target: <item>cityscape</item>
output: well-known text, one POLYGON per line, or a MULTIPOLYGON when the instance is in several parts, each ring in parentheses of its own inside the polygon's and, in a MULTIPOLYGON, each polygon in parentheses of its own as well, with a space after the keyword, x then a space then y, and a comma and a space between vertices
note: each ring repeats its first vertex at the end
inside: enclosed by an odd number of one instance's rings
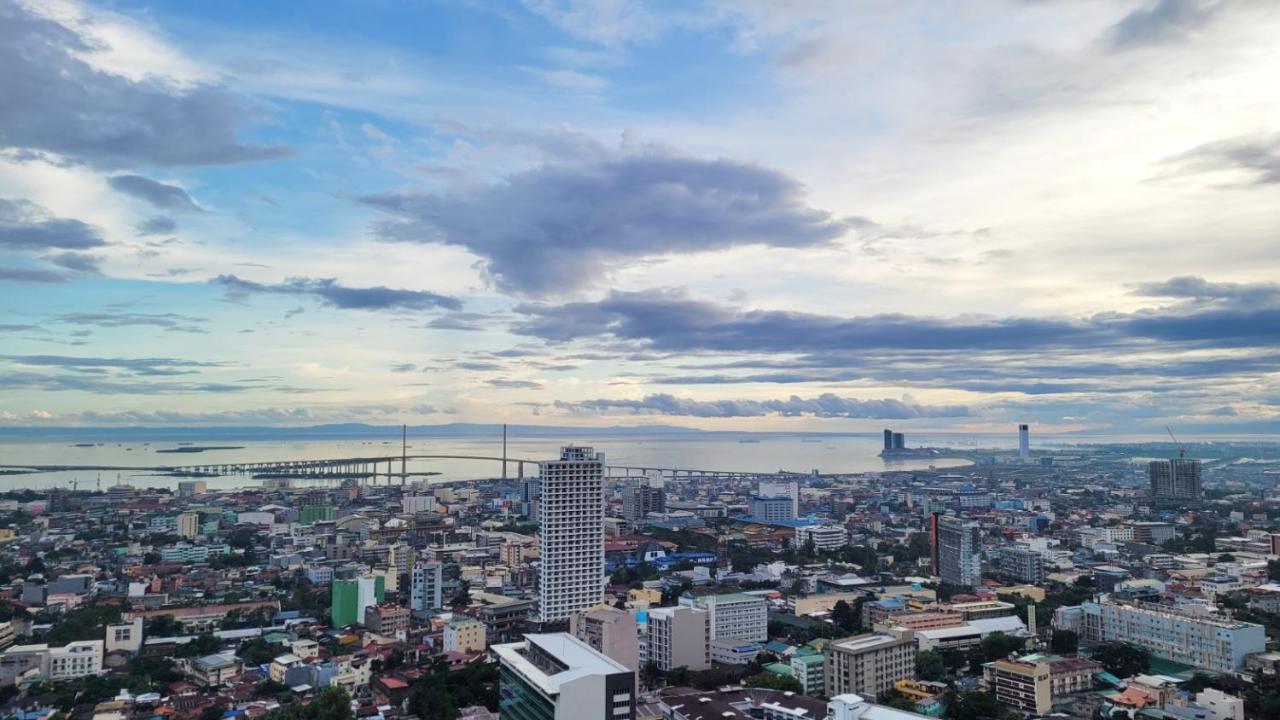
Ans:
POLYGON ((276 0, 0 0, 0 720, 1280 720, 1280 3, 1273 0, 276 0))

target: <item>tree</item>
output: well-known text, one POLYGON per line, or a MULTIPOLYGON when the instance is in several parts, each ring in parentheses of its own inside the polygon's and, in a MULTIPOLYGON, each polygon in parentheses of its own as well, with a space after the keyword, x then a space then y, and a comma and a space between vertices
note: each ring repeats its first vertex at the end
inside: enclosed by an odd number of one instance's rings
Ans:
POLYGON ((831 621, 838 627, 847 632, 853 632, 859 628, 861 624, 859 614, 844 600, 840 600, 832 607, 831 621))
POLYGON ((750 676, 744 680, 744 684, 749 687, 763 688, 800 693, 803 689, 800 682, 793 676, 764 671, 750 676))
POLYGON ((260 665, 271 662, 277 654, 266 640, 260 636, 241 643, 236 654, 248 665, 260 665))
POLYGON ((198 720, 220 720, 226 711, 226 706, 224 705, 215 704, 204 709, 198 717, 198 720))
POLYGON ((175 657, 183 658, 200 657, 214 653, 220 649, 221 645, 217 638, 210 634, 203 634, 188 642, 178 646, 174 653, 175 657))
POLYGON ((944 657, 940 652, 926 650, 916 653, 916 669, 918 677, 923 680, 932 681, 940 681, 946 677, 947 671, 944 657))
POLYGON ((1000 717, 999 706, 993 693, 979 691, 971 692, 960 692, 953 690, 945 694, 943 717, 949 720, 989 720, 1000 717))
POLYGON ((690 672, 688 668, 684 666, 680 666, 669 670, 666 677, 666 681, 669 686, 686 686, 690 684, 691 678, 690 672))
POLYGON ((877 700, 877 704, 886 706, 908 712, 916 712, 916 702, 895 688, 883 693, 877 700))
POLYGON ((1068 630, 1054 630, 1051 637, 1050 644, 1051 649, 1054 653, 1063 654, 1075 654, 1078 650, 1078 635, 1074 631, 1068 630))
POLYGON ((661 678, 661 672, 655 661, 650 660, 640 669, 640 679, 645 687, 655 687, 661 678))
POLYGON ((997 631, 985 636, 979 643, 986 661, 992 661, 1004 658, 1010 654, 1019 650, 1025 646, 1025 641, 1021 638, 1010 636, 1002 632, 997 631))
POLYGON ((1140 647, 1121 642, 1109 642, 1096 647, 1092 654, 1093 659, 1103 664, 1106 671, 1120 678, 1130 677, 1134 675, 1147 672, 1150 667, 1150 657, 1149 652, 1140 647))

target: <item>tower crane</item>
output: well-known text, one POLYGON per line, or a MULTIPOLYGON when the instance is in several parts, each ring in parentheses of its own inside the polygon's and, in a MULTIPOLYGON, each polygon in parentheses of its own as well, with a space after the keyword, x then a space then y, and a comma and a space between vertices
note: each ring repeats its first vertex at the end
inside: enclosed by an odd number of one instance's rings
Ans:
POLYGON ((1179 459, 1184 459, 1186 450, 1185 446, 1179 441, 1173 433, 1170 427, 1166 425, 1166 430, 1173 441, 1178 450, 1179 455, 1179 459))

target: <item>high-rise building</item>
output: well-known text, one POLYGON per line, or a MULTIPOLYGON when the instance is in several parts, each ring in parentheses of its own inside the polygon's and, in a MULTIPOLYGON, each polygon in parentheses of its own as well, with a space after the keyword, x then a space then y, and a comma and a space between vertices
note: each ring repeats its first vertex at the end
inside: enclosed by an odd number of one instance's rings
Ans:
POLYGON ((664 672, 677 667, 686 667, 691 670, 702 670, 710 667, 711 626, 709 612, 701 608, 681 605, 676 607, 652 608, 647 612, 646 658, 664 672))
POLYGON ((762 497, 786 497, 792 500, 791 517, 799 517, 799 489, 798 482, 793 479, 779 479, 777 480, 761 480, 758 485, 758 495, 762 497))
POLYGON ((200 533, 200 515, 198 512, 191 511, 181 513, 177 516, 176 523, 176 529, 178 536, 187 539, 195 539, 200 533))
POLYGON ((443 607, 442 589, 443 583, 442 564, 437 562, 416 563, 410 572, 410 609, 419 612, 429 612, 443 607))
POLYGON ((905 433, 894 432, 892 436, 893 449, 898 450, 905 449, 905 433))
POLYGON ((382 602, 385 596, 385 586, 383 577, 371 576, 363 576, 345 580, 333 580, 331 592, 331 627, 339 628, 363 622, 366 609, 382 602))
POLYGON ((894 432, 890 429, 883 429, 883 450, 892 450, 894 446, 894 432))
POLYGON ((606 718, 610 720, 634 720, 636 699, 636 673, 591 647, 569 633, 526 634, 522 642, 496 645, 491 648, 499 660, 499 713, 502 718, 524 718, 542 720, 576 720, 580 718, 606 718))
POLYGON ((872 633, 830 642, 824 647, 825 665, 824 680, 825 690, 830 696, 852 693, 865 697, 877 698, 891 690, 895 681, 915 678, 916 643, 910 630, 895 634, 872 633))
POLYGON ((632 529, 642 526, 648 513, 655 512, 663 512, 665 508, 665 491, 661 488, 650 486, 648 478, 642 477, 628 478, 623 491, 623 516, 632 529))
POLYGON ((614 608, 599 607, 575 614, 570 619, 570 632, 593 648, 634 671, 638 669, 638 632, 636 618, 632 613, 614 608))
POLYGON ((1201 464, 1199 460, 1180 458, 1176 459, 1151 461, 1148 466, 1150 485, 1152 500, 1158 504, 1200 500, 1203 494, 1201 475, 1201 464))
POLYGON ((1030 458, 1029 433, 1029 424, 1019 424, 1019 456, 1022 461, 1028 461, 1030 458))
POLYGON ((538 521, 538 514, 539 498, 541 490, 541 481, 537 478, 524 478, 521 482, 521 499, 528 519, 534 521, 538 521))
POLYGON ((768 609, 765 598, 741 593, 730 593, 717 595, 691 596, 686 595, 680 598, 680 604, 703 609, 710 613, 709 622, 712 639, 740 639, 755 642, 764 642, 768 640, 768 609))
POLYGON ((604 453, 594 453, 593 448, 568 446, 561 449, 559 460, 540 463, 539 528, 538 616, 540 623, 566 619, 573 614, 602 602, 604 582, 604 453))
POLYGON ((1000 570, 1003 575, 1019 582, 1038 585, 1043 583, 1045 578, 1043 554, 1025 545, 1016 543, 1000 549, 1000 570))
POLYGON ((943 582, 958 586, 971 587, 981 580, 980 527, 978 523, 951 516, 940 516, 937 521, 937 553, 940 577, 943 582))

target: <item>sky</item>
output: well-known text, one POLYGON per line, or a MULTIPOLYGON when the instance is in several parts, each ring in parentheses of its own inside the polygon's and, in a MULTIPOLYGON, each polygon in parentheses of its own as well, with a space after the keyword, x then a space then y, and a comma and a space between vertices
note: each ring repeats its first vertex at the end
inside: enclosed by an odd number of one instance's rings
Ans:
POLYGON ((716 430, 1005 432, 1025 421, 1039 433, 1195 431, 1280 434, 1280 42, 1280 5, 1266 0, 681 1, 593 0, 318 0, 312 3, 0 0, 0 424, 23 426, 409 424, 496 422, 584 425, 670 424, 716 430))

